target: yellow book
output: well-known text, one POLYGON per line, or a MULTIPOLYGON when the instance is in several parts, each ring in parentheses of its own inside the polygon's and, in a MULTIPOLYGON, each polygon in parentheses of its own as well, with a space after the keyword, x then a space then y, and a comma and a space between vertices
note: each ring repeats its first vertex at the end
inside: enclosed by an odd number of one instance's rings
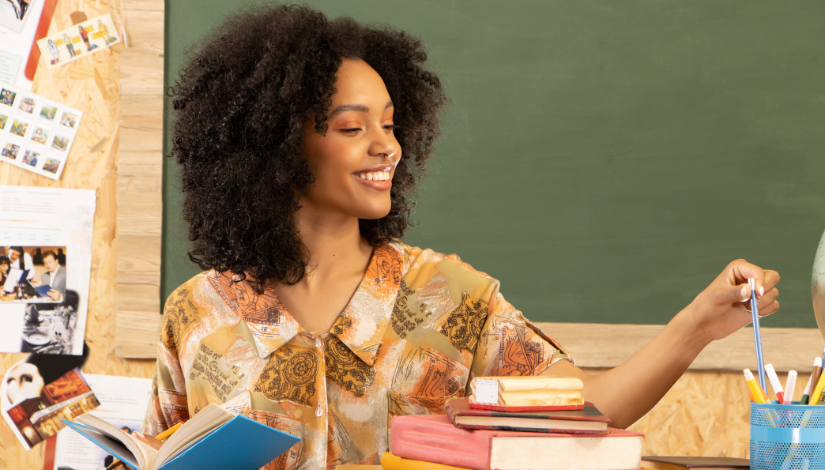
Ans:
POLYGON ((386 452, 380 457, 381 466, 385 470, 469 470, 463 468, 423 461, 398 457, 390 452, 386 452))

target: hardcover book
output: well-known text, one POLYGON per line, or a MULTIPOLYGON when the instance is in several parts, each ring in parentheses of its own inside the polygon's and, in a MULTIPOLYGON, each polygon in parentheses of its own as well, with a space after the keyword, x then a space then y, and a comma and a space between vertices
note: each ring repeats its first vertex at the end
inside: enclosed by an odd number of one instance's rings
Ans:
POLYGON ((741 470, 750 468, 750 464, 748 459, 721 457, 677 457, 655 456, 645 456, 642 460, 642 467, 654 470, 684 470, 688 469, 695 470, 741 470))
POLYGON ((571 470, 578 469, 601 470, 632 470, 640 467, 643 434, 608 428, 607 435, 592 435, 481 430, 466 430, 455 427, 447 415, 418 415, 414 416, 398 416, 392 419, 390 452, 397 457, 436 463, 473 470, 571 470))
POLYGON ((445 407, 445 411, 455 426, 468 430, 479 429, 536 432, 551 432, 573 434, 588 434, 601 435, 608 434, 608 423, 611 421, 587 401, 581 410, 563 411, 538 411, 516 412, 482 410, 471 408, 468 397, 448 399, 445 407))

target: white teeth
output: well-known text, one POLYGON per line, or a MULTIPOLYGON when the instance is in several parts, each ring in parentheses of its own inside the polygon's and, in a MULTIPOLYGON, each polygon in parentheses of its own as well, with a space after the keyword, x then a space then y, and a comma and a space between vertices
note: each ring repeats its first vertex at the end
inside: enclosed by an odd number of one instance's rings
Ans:
POLYGON ((371 181, 385 181, 390 179, 390 172, 380 171, 379 172, 375 172, 361 173, 358 175, 361 179, 371 181))

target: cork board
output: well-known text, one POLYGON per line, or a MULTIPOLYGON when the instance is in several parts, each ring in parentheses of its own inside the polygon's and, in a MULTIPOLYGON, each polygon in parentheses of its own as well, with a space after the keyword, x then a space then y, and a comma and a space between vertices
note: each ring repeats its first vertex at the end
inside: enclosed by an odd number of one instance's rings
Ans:
MULTIPOLYGON (((138 151, 141 138, 133 135, 142 131, 144 148, 150 145, 152 121, 148 119, 139 125, 124 113, 124 102, 136 99, 126 91, 141 90, 135 83, 151 84, 152 76, 158 76, 162 85, 163 15, 164 3, 160 1, 60 0, 57 4, 49 34, 110 11, 116 23, 126 25, 125 43, 51 70, 40 64, 35 78, 33 91, 45 97, 82 110, 84 117, 61 180, 54 181, 8 165, 0 167, 0 185, 39 186, 96 190, 97 197, 88 319, 85 337, 92 351, 84 370, 89 373, 141 377, 151 377, 155 361, 121 359, 116 356, 115 341, 117 334, 115 315, 118 287, 118 248, 124 245, 117 232, 119 200, 127 199, 118 193, 119 167, 124 166, 123 175, 129 177, 126 195, 134 199, 146 201, 149 222, 153 205, 159 205, 160 172, 154 174, 155 184, 139 179, 140 169, 121 156, 125 149, 138 151), (157 57, 152 67, 144 67, 147 78, 124 73, 137 67, 124 67, 123 58, 148 57, 157 57), (156 203, 142 192, 158 195, 156 203), (142 27, 149 29, 149 37, 141 32, 142 27)), ((23 450, 4 420, 0 425, 0 468, 17 469, 42 469, 44 445, 27 452, 23 450)), ((0 354, 0 374, 23 358, 25 354, 0 354)), ((161 125, 162 111, 158 105, 155 118, 157 127, 161 125)), ((156 86, 156 102, 161 103, 162 86, 156 86)), ((159 242, 157 250, 146 249, 147 258, 156 252, 159 260, 159 242)), ((157 156, 160 165, 160 139, 158 135, 157 156)), ((157 300, 153 307, 156 318, 159 307, 157 300)), ((148 220, 145 216, 132 218, 137 221, 148 220)), ((125 276, 127 282, 135 282, 133 277, 125 276)), ((159 235, 159 221, 155 232, 159 235)), ((152 334, 157 341, 157 330, 152 334)), ((137 243, 131 239, 126 243, 137 243)))

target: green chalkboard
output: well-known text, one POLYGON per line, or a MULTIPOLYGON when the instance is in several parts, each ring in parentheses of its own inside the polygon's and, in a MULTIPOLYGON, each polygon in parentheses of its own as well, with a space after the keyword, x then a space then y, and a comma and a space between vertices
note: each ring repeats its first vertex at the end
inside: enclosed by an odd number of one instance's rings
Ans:
MULTIPOLYGON (((405 236, 406 243, 460 255, 467 263, 501 280, 504 297, 535 321, 663 324, 686 305, 732 260, 740 257, 781 272, 781 312, 764 321, 765 326, 814 327, 809 279, 817 243, 825 227, 825 5, 822 1, 729 0, 657 1, 574 0, 330 1, 308 2, 331 16, 349 15, 360 21, 388 24, 420 36, 429 49, 432 67, 441 77, 452 103, 445 111, 443 133, 413 216, 419 225, 405 236)), ((179 0, 166 2, 166 84, 172 83, 187 51, 239 5, 225 0, 179 0)), ((165 161, 162 296, 198 271, 186 258, 187 242, 179 211, 180 194, 173 160, 165 161)))

